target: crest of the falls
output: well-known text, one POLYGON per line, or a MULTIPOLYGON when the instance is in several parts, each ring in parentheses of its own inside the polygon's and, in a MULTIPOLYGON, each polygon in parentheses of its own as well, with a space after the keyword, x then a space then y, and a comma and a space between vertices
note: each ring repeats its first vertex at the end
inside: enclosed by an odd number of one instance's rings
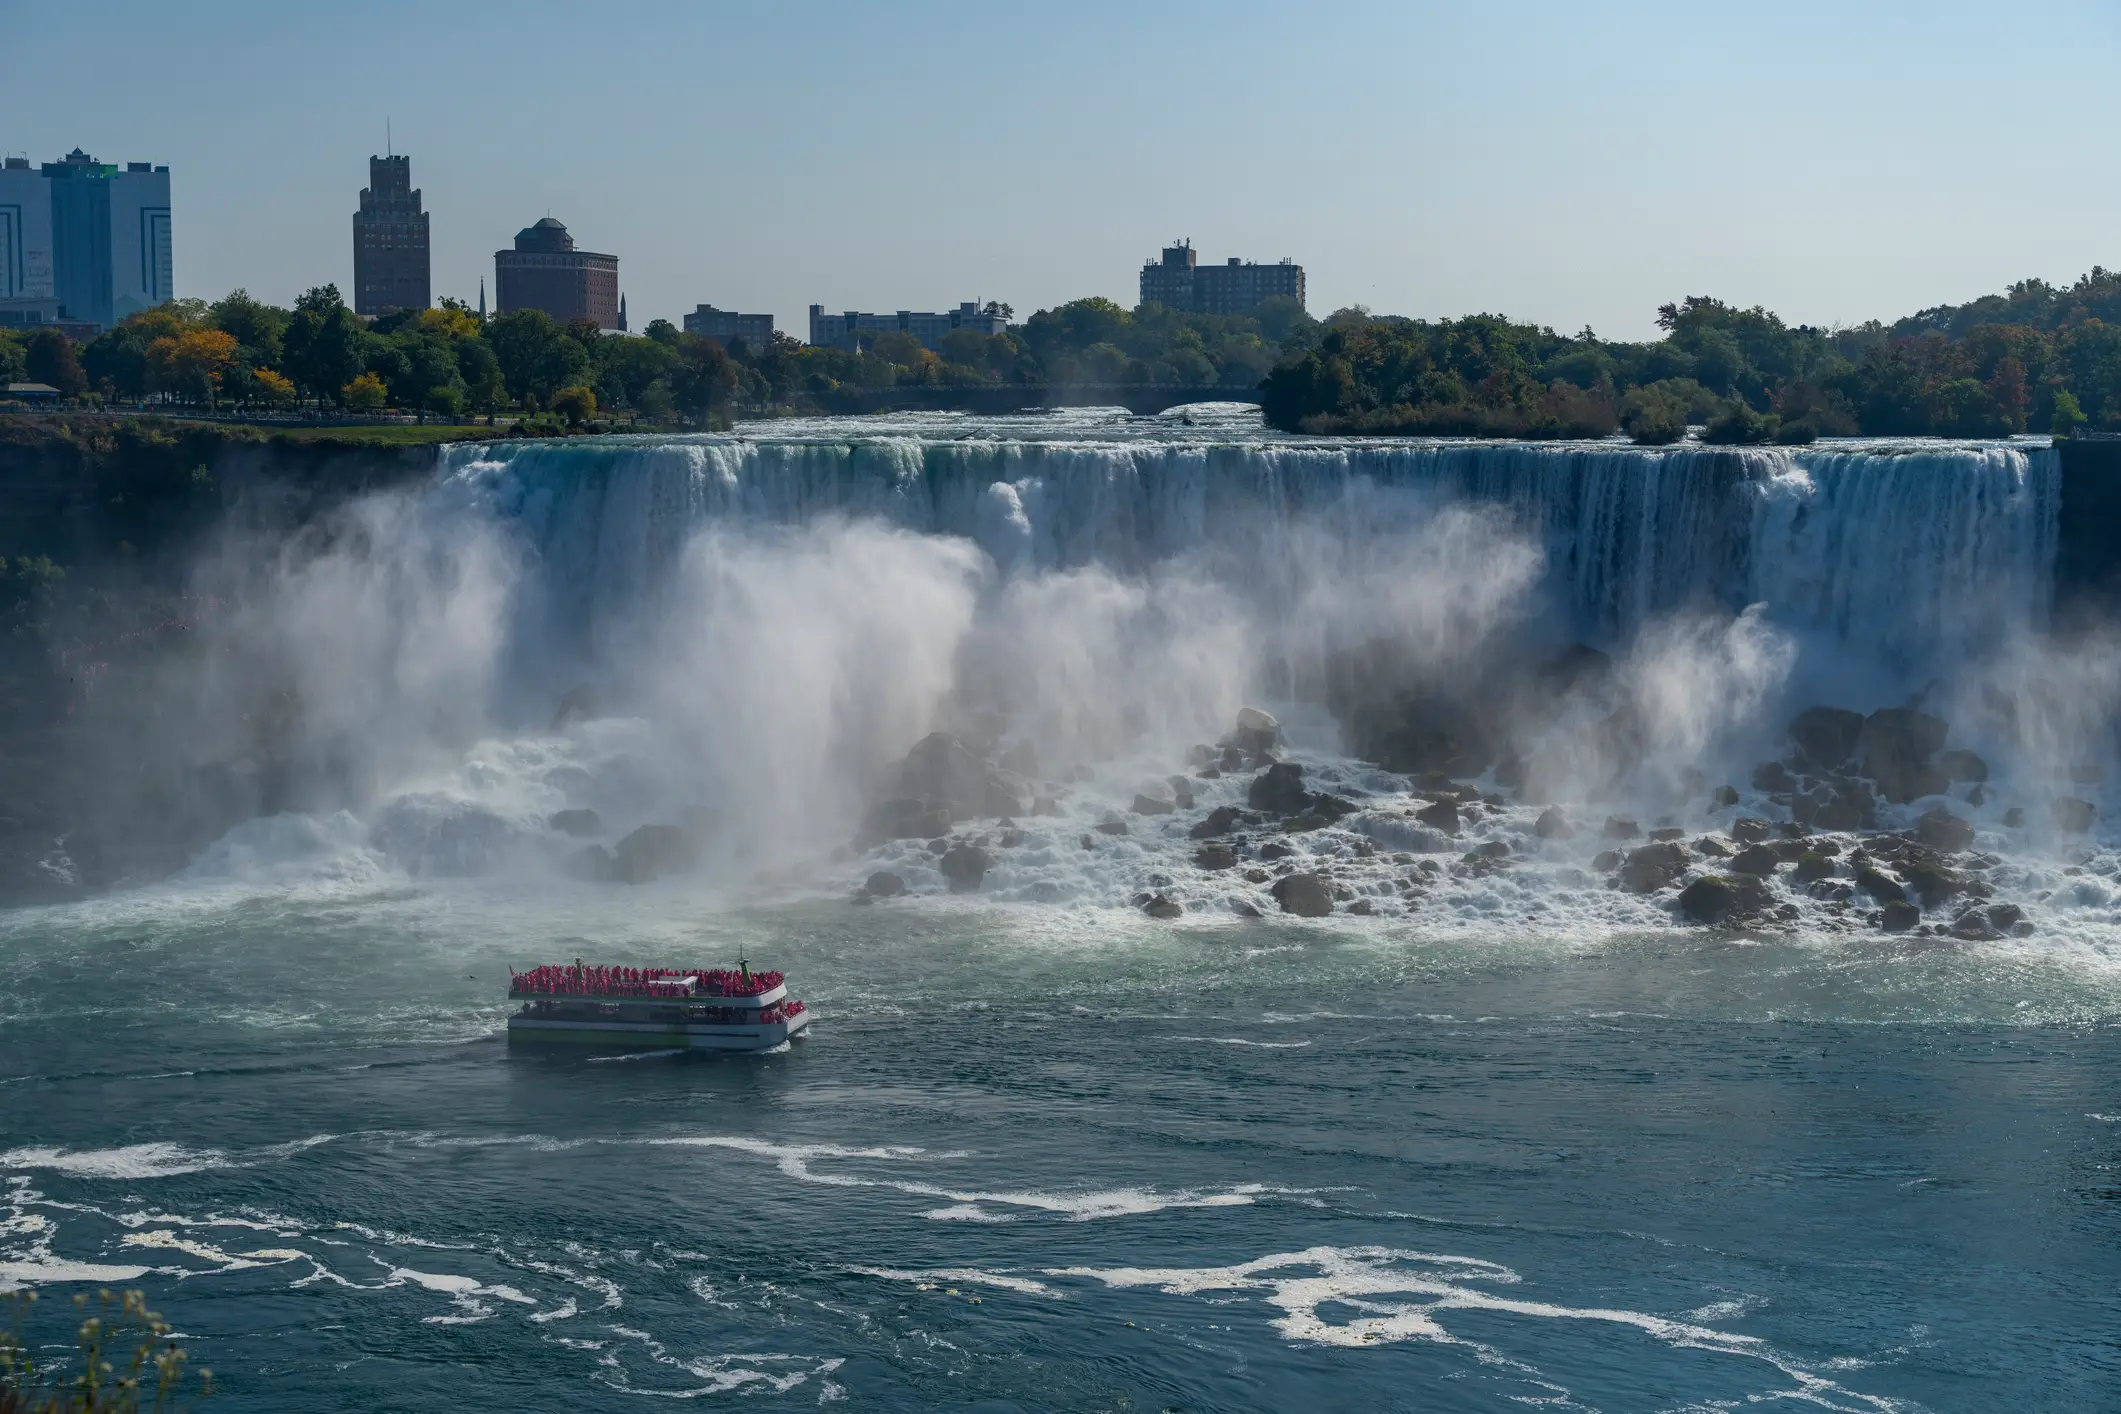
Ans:
POLYGON ((2044 622, 2055 541, 2060 476, 2053 451, 2028 445, 1846 443, 1794 449, 1640 448, 1618 444, 1479 444, 1372 441, 1306 442, 1256 433, 1128 423, 1038 435, 1030 418, 995 430, 978 423, 871 435, 858 424, 804 424, 799 435, 777 435, 770 424, 726 437, 503 443, 451 449, 437 500, 513 521, 535 552, 543 585, 576 627, 639 611, 703 525, 798 526, 829 518, 873 519, 913 533, 971 540, 1003 577, 1094 566, 1131 576, 1183 558, 1250 598, 1287 600, 1301 579, 1332 571, 1319 552, 1406 534, 1449 506, 1487 508, 1541 552, 1543 608, 1571 636, 1610 648, 1663 612, 1700 607, 1732 613, 1759 602, 1770 621, 1914 674, 2044 622))

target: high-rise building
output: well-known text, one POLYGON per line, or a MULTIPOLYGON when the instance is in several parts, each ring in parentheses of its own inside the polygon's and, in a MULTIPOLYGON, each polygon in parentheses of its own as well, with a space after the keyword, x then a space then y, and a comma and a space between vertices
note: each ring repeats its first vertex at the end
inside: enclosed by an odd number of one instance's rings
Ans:
POLYGON ((862 334, 906 332, 931 351, 939 350, 942 339, 957 328, 968 328, 985 335, 998 335, 1006 332, 1008 318, 991 305, 984 308, 975 302, 964 302, 951 311, 941 313, 902 311, 886 315, 851 311, 828 315, 820 304, 809 306, 810 344, 856 349, 862 334))
POLYGON ((716 340, 726 348, 735 340, 742 339, 749 350, 758 351, 770 347, 774 333, 774 316, 770 314, 745 314, 721 310, 707 304, 701 304, 692 312, 684 315, 682 322, 685 332, 716 340))
POLYGON ((400 309, 425 309, 431 303, 431 267, 428 214, 422 210, 421 192, 411 187, 408 155, 370 156, 371 184, 360 192, 360 207, 353 217, 354 263, 354 311, 369 318, 400 309))
POLYGON ((173 261, 169 169, 145 163, 104 164, 77 148, 63 159, 32 170, 26 158, 8 158, 0 169, 0 323, 16 326, 39 323, 57 323, 106 329, 130 315, 163 304, 173 297, 173 261))
POLYGON ((575 250, 574 241, 563 224, 548 216, 517 233, 514 250, 496 251, 496 304, 499 314, 530 308, 540 309, 560 322, 588 318, 605 330, 619 329, 620 303, 617 256, 575 250))
POLYGON ((1198 265, 1190 240, 1162 249, 1160 260, 1144 264, 1140 278, 1140 302, 1156 302, 1173 309, 1221 315, 1251 314, 1265 299, 1275 296, 1292 297, 1301 307, 1305 299, 1304 268, 1287 259, 1267 266, 1230 257, 1224 265, 1198 265))

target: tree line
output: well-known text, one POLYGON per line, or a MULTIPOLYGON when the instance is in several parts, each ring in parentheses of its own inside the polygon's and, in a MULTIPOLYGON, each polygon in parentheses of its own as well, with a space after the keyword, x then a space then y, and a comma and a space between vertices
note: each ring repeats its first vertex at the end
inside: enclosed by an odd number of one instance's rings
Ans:
POLYGON ((1712 443, 1805 443, 1821 436, 1859 435, 1973 437, 2121 429, 2121 274, 2096 268, 2068 287, 2030 280, 1967 304, 1926 310, 1898 321, 1832 329, 1788 325, 1768 310, 1694 296, 1659 310, 1660 339, 1641 343, 1601 340, 1589 328, 1574 337, 1491 314, 1433 322, 1343 310, 1328 318, 1315 344, 1283 360, 1262 383, 1263 408, 1270 424, 1288 431, 1546 437, 1627 434, 1642 444, 1674 443, 1696 425, 1712 443))
POLYGON ((218 301, 180 300, 135 315, 78 349, 54 330, 27 336, 0 330, 0 371, 7 379, 48 383, 68 399, 120 404, 151 400, 216 411, 267 412, 310 406, 370 413, 390 409, 439 417, 551 412, 574 424, 611 411, 654 422, 711 423, 732 413, 812 406, 843 389, 1092 383, 1163 384, 1251 391, 1280 358, 1314 338, 1320 326, 1288 299, 1244 318, 1200 315, 1149 305, 1131 311, 1105 299, 1085 299, 1035 314, 1002 334, 954 329, 931 350, 905 331, 864 331, 850 348, 808 346, 779 333, 759 347, 698 337, 658 319, 637 337, 607 333, 586 319, 563 324, 534 309, 483 317, 455 299, 366 321, 353 314, 334 285, 309 289, 290 310, 263 303, 240 289, 218 301))
POLYGON ((998 334, 956 329, 931 350, 903 331, 862 332, 851 348, 808 346, 779 333, 758 347, 697 337, 659 319, 638 336, 606 334, 588 320, 562 324, 535 310, 484 317, 457 301, 362 321, 330 284, 309 290, 287 310, 235 291, 220 301, 180 300, 134 316, 79 349, 56 333, 0 332, 0 376, 50 384, 68 398, 261 411, 306 406, 437 415, 551 414, 576 425, 615 411, 646 422, 711 424, 736 414, 827 406, 841 389, 1129 384, 1257 392, 1271 425, 1296 432, 1552 437, 1627 434, 1640 443, 1673 443, 1698 426, 1713 443, 1801 442, 1832 435, 2004 436, 2024 432, 2121 429, 2121 274, 2097 268, 2068 287, 2029 279, 1998 295, 1923 311, 1894 323, 1822 330, 1701 296, 1663 307, 1656 341, 1611 341, 1484 314, 1432 322, 1343 309, 1320 322, 1283 297, 1245 316, 1217 316, 1087 297, 1038 312, 998 334))

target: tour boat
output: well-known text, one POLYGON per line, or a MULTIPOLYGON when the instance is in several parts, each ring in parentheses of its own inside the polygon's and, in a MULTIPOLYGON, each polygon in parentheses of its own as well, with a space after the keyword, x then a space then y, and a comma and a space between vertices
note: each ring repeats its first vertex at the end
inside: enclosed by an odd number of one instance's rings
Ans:
POLYGON ((694 1049, 763 1052, 801 1034, 811 1017, 803 1002, 790 1000, 782 972, 754 972, 744 963, 737 969, 697 969, 590 967, 577 960, 572 966, 548 964, 520 973, 511 970, 510 1001, 522 1004, 507 1022, 510 1043, 564 1044, 626 1050, 694 1049))

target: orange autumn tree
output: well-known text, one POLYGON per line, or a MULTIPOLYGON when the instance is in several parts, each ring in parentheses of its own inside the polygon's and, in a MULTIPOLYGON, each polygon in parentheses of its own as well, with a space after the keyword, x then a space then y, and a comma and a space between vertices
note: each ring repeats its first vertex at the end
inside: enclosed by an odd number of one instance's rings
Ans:
POLYGON ((234 336, 217 329, 193 328, 154 339, 146 348, 150 388, 211 406, 215 403, 223 373, 235 358, 238 346, 234 336))

